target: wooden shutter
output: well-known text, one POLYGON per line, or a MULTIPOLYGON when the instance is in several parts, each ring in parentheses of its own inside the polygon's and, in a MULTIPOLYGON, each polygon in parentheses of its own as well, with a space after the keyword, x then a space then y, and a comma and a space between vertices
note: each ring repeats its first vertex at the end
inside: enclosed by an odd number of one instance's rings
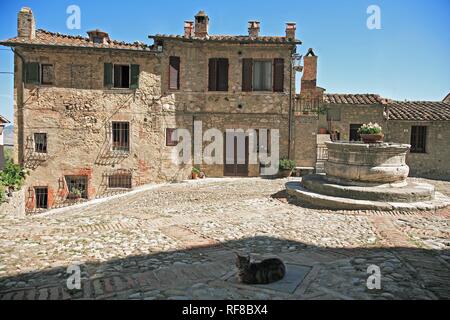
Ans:
POLYGON ((112 87, 113 83, 113 79, 112 75, 113 71, 113 64, 111 63, 104 63, 104 86, 107 87, 112 87))
POLYGON ((209 59, 209 71, 208 75, 209 79, 209 83, 208 87, 209 91, 216 91, 217 89, 217 59, 213 58, 209 59))
POLYGON ((179 90, 180 88, 180 81, 179 77, 180 73, 180 57, 171 56, 169 59, 169 88, 172 90, 179 90))
POLYGON ((217 85, 216 87, 217 91, 228 91, 228 70, 229 66, 228 59, 227 59, 222 58, 217 60, 217 85))
POLYGON ((132 64, 131 67, 131 73, 130 88, 135 89, 137 89, 139 86, 139 82, 140 66, 135 64, 132 64))
POLYGON ((278 58, 274 59, 274 63, 273 84, 273 91, 276 92, 283 92, 284 90, 284 59, 281 59, 278 58))
POLYGON ((242 91, 244 92, 248 92, 252 91, 252 82, 253 60, 250 58, 247 58, 243 59, 242 80, 242 91))
POLYGON ((40 80, 39 82, 40 77, 39 63, 33 62, 29 62, 31 63, 26 63, 25 67, 26 71, 26 75, 25 80, 26 78, 26 83, 31 84, 39 84, 40 80))

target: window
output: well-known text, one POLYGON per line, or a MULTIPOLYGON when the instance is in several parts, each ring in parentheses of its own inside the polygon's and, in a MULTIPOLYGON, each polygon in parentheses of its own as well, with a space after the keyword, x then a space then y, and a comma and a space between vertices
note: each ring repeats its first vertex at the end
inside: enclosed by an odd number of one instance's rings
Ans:
POLYGON ((35 133, 34 136, 34 151, 37 153, 47 153, 47 134, 45 133, 35 133))
POLYGON ((112 122, 112 150, 117 151, 129 151, 129 122, 112 122))
POLYGON ((341 112, 340 108, 333 107, 331 108, 327 108, 327 121, 340 121, 341 119, 341 112))
POLYGON ((67 186, 69 193, 68 197, 71 198, 81 198, 86 199, 88 198, 87 189, 88 185, 87 181, 87 176, 66 176, 65 178, 67 186))
POLYGON ((98 36, 94 36, 93 38, 93 42, 97 44, 103 44, 103 38, 98 36))
POLYGON ((253 91, 267 91, 272 90, 272 61, 254 61, 253 68, 253 91))
POLYGON ((350 129, 349 140, 352 141, 360 141, 361 139, 360 134, 358 132, 359 128, 363 125, 361 124, 350 124, 350 129))
POLYGON ((108 187, 111 188, 130 189, 132 186, 132 178, 131 174, 127 173, 118 173, 112 175, 108 177, 108 187))
POLYGON ((48 85, 49 85, 53 84, 54 80, 54 69, 53 65, 49 64, 42 64, 41 67, 41 84, 48 85))
POLYGON ((228 91, 228 70, 229 66, 228 59, 222 58, 213 58, 209 60, 209 91, 228 91))
POLYGON ((40 72, 39 63, 34 62, 30 62, 25 64, 25 82, 28 84, 39 84, 40 80, 40 72))
POLYGON ((130 70, 129 65, 114 65, 114 87, 117 88, 129 88, 130 82, 130 70))
POLYGON ((169 59, 169 89, 174 90, 179 90, 180 88, 180 58, 178 57, 171 56, 169 59))
POLYGON ((35 196, 35 208, 38 209, 47 209, 48 207, 48 188, 46 187, 36 187, 34 188, 35 196))
POLYGON ((278 58, 271 60, 256 60, 249 58, 244 58, 242 66, 242 92, 263 91, 284 92, 284 59, 278 58))
POLYGON ((411 131, 411 152, 414 153, 426 153, 426 145, 427 127, 425 126, 412 126, 411 131))
POLYGON ((178 142, 178 140, 172 139, 172 137, 174 134, 176 130, 175 128, 166 128, 166 146, 177 146, 178 142))
POLYGON ((139 87, 139 82, 140 66, 135 64, 127 65, 114 65, 111 63, 104 63, 104 86, 110 88, 110 87, 119 88, 128 88, 135 89, 139 87))

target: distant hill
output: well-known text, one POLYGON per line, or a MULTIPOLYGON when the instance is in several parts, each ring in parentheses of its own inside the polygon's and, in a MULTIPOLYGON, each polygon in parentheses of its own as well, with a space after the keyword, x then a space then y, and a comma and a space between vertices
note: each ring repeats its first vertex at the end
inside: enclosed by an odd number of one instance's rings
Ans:
POLYGON ((5 127, 3 132, 4 140, 4 144, 7 145, 13 145, 14 143, 14 132, 13 134, 14 129, 13 125, 9 125, 5 127))

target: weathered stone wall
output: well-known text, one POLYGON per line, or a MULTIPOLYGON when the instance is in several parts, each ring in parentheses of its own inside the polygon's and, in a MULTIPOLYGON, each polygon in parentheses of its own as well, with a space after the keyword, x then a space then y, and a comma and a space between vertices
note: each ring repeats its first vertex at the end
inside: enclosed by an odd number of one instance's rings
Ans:
POLYGON ((295 134, 295 155, 296 165, 299 167, 315 167, 317 154, 317 136, 318 120, 316 116, 296 116, 295 119, 295 126, 294 130, 295 134))
POLYGON ((328 104, 325 106, 329 109, 340 110, 340 120, 328 122, 326 113, 319 116, 319 128, 326 128, 331 132, 334 130, 339 130, 341 140, 348 141, 350 133, 350 124, 362 124, 371 122, 373 123, 377 123, 385 129, 386 125, 386 120, 384 116, 384 106, 380 105, 360 105, 340 104, 342 105, 334 104, 328 104))
POLYGON ((450 136, 450 122, 446 121, 411 121, 389 120, 387 126, 387 140, 407 144, 411 144, 411 126, 427 126, 426 153, 408 153, 406 161, 410 168, 410 176, 418 176, 432 178, 441 180, 443 179, 450 180, 450 150, 449 146, 450 136))
MULTIPOLYGON (((171 148, 165 146, 165 127, 182 126, 180 122, 183 118, 176 115, 175 95, 161 95, 161 77, 159 57, 151 54, 92 51, 48 50, 21 50, 21 54, 29 61, 53 64, 55 69, 55 84, 50 86, 25 85, 23 92, 23 107, 19 96, 16 111, 16 124, 23 117, 23 131, 16 134, 16 139, 23 138, 23 143, 17 143, 16 158, 22 159, 25 166, 33 170, 26 187, 47 186, 49 190, 49 204, 54 207, 64 200, 67 194, 67 189, 64 182, 64 175, 87 175, 89 180, 89 199, 107 192, 107 175, 120 170, 131 171, 133 179, 133 186, 154 182, 187 179, 192 166, 175 166, 171 160, 171 148), (103 89, 103 67, 105 63, 140 64, 139 90, 122 89, 103 89), (111 121, 130 121, 130 153, 120 154, 111 151, 111 121), (48 151, 47 155, 38 155, 33 152, 33 134, 38 132, 47 133, 48 151)), ((20 60, 16 58, 16 87, 17 95, 21 96, 22 90, 19 77, 22 71, 20 60)), ((34 198, 29 198, 27 202, 27 208, 32 210, 34 198)))
POLYGON ((25 215, 25 187, 20 190, 15 192, 13 192, 12 197, 6 197, 6 201, 0 204, 0 214, 4 214, 10 216, 15 216, 19 217, 25 215))

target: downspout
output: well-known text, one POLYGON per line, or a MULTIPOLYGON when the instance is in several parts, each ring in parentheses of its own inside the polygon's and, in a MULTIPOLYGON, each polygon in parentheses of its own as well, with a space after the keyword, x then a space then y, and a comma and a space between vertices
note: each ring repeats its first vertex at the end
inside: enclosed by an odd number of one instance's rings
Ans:
MULTIPOLYGON (((15 130, 17 133, 17 159, 19 164, 22 165, 24 164, 24 118, 23 120, 24 115, 23 111, 24 95, 24 70, 26 63, 25 59, 18 51, 11 47, 12 52, 20 58, 22 62, 22 73, 20 85, 20 97, 18 91, 16 99, 21 100, 16 102, 17 110, 17 121, 15 130)), ((16 75, 16 71, 14 69, 14 79, 16 75)), ((16 82, 16 79, 13 80, 16 82)))

